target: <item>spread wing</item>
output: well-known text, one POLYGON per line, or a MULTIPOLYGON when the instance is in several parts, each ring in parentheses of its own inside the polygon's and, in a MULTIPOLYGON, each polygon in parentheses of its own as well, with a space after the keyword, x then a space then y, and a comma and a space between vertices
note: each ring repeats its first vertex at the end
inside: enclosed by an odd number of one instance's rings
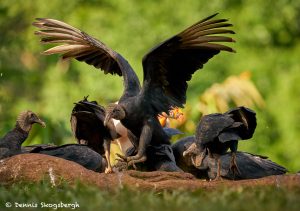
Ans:
POLYGON ((124 86, 125 88, 123 96, 133 96, 139 93, 140 89, 140 84, 137 76, 127 61, 122 56, 105 45, 105 44, 82 31, 63 22, 54 19, 42 18, 37 18, 33 25, 41 29, 35 32, 35 34, 41 37, 41 42, 47 44, 51 43, 60 44, 43 52, 44 55, 61 54, 63 59, 75 58, 76 60, 86 62, 86 63, 104 71, 104 73, 116 74, 124 77, 124 86))
POLYGON ((200 21, 160 44, 143 57, 144 81, 142 93, 151 103, 153 111, 159 113, 162 111, 168 112, 168 109, 173 106, 183 107, 186 101, 187 82, 191 79, 192 75, 196 70, 201 69, 208 60, 221 51, 235 52, 232 48, 218 43, 219 42, 234 42, 233 39, 225 36, 221 36, 221 34, 235 34, 232 30, 226 29, 232 25, 228 23, 226 19, 212 19, 216 14, 200 21))

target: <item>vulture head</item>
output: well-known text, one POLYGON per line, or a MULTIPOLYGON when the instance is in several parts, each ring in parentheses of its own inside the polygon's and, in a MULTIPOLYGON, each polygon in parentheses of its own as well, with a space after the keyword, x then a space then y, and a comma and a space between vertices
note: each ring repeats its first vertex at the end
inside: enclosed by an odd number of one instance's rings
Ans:
POLYGON ((196 144, 197 143, 192 143, 183 153, 183 157, 184 157, 191 161, 192 163, 196 168, 201 169, 203 160, 205 158, 206 154, 206 149, 201 150, 196 144))
POLYGON ((22 129, 23 131, 28 132, 30 131, 33 124, 37 123, 41 125, 42 127, 46 127, 46 126, 45 122, 40 119, 34 112, 28 110, 20 113, 17 119, 16 125, 22 129))
POLYGON ((121 105, 113 103, 112 103, 108 105, 106 109, 106 113, 104 121, 104 125, 105 127, 112 118, 116 120, 121 120, 125 118, 126 114, 124 109, 121 105))

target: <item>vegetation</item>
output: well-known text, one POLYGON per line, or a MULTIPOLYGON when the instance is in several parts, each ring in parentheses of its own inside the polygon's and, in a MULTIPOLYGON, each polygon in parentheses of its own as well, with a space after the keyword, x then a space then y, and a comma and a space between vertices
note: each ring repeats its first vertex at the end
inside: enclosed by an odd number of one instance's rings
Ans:
MULTIPOLYGON (((236 49, 237 54, 222 53, 210 61, 203 70, 196 73, 189 85, 186 110, 196 108, 186 117, 194 124, 198 122, 201 114, 198 108, 200 96, 215 83, 221 83, 228 77, 246 71, 250 72, 254 83, 264 99, 265 106, 250 106, 257 112, 258 126, 255 135, 251 141, 246 141, 240 144, 240 149, 269 156, 273 160, 285 166, 293 172, 300 170, 299 150, 300 146, 300 105, 299 101, 300 91, 299 53, 300 47, 300 2, 296 0, 256 0, 226 0, 220 1, 190 0, 176 2, 169 0, 156 1, 120 0, 75 0, 66 2, 59 0, 46 1, 38 0, 32 1, 2 0, 0 6, 0 135, 11 129, 19 112, 29 108, 41 116, 47 123, 47 129, 35 128, 26 144, 43 143, 53 143, 58 144, 74 142, 71 133, 69 119, 73 103, 87 95, 105 105, 109 102, 117 101, 122 91, 122 78, 106 75, 83 63, 72 61, 60 61, 57 56, 43 56, 39 54, 45 48, 39 44, 38 38, 33 35, 35 29, 31 25, 35 17, 47 17, 59 19, 78 27, 104 42, 127 58, 142 79, 141 58, 150 48, 195 22, 216 12, 221 12, 218 17, 229 18, 234 25, 236 43, 232 46, 236 49)), ((185 127, 186 136, 193 133, 192 127, 185 127)), ((166 193, 163 197, 177 197, 166 193)), ((167 202, 160 201, 161 205, 167 202)), ((159 201, 161 197, 154 199, 159 201)))
MULTIPOLYGON (((202 190, 194 192, 185 192, 181 191, 169 192, 154 192, 148 191, 144 192, 128 190, 126 188, 114 193, 100 191, 95 187, 78 184, 73 187, 66 185, 50 188, 50 183, 41 183, 37 184, 16 184, 8 188, 0 187, 0 210, 55 210, 52 208, 46 208, 40 209, 43 201, 45 204, 76 203, 80 206, 73 210, 102 210, 117 211, 126 210, 130 211, 141 210, 170 210, 174 211, 187 210, 201 210, 205 211, 218 210, 240 210, 247 211, 255 210, 259 211, 268 209, 274 211, 286 210, 293 211, 299 210, 300 206, 299 200, 300 194, 300 189, 295 189, 291 190, 278 187, 260 188, 259 187, 253 188, 226 189, 222 188, 208 191, 202 190), (19 204, 25 203, 32 204, 37 204, 38 208, 14 208, 16 202, 19 204), (7 202, 13 203, 11 208, 4 208, 7 202)), ((57 210, 72 210, 71 207, 57 210)))

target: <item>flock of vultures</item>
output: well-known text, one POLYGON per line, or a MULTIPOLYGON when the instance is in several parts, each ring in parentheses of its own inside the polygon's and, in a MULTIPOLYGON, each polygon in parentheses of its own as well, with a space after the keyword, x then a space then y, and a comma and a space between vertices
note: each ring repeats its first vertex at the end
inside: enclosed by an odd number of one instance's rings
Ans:
POLYGON ((259 178, 272 175, 286 174, 287 170, 283 167, 267 159, 267 157, 238 151, 238 141, 252 138, 256 125, 256 113, 250 109, 242 106, 234 108, 224 113, 215 113, 202 116, 199 122, 194 135, 177 140, 173 145, 170 141, 171 137, 180 133, 177 129, 171 128, 165 123, 168 118, 177 118, 181 115, 178 109, 186 103, 187 82, 191 79, 194 72, 203 68, 204 63, 222 51, 235 52, 232 48, 220 43, 229 43, 235 41, 224 34, 235 34, 229 29, 232 25, 225 19, 215 19, 216 14, 198 22, 156 46, 145 55, 142 62, 144 74, 142 87, 136 74, 128 62, 119 54, 100 41, 90 36, 84 32, 65 23, 54 19, 39 18, 32 24, 40 30, 34 33, 41 37, 41 42, 47 44, 60 44, 43 52, 44 55, 60 54, 64 60, 73 58, 91 65, 107 74, 123 76, 124 91, 117 103, 112 103, 104 107, 86 97, 76 103, 71 113, 71 129, 78 143, 59 146, 46 144, 21 147, 28 136, 33 124, 46 125, 33 111, 24 111, 18 117, 15 127, 0 140, 0 158, 4 159, 22 153, 39 153, 54 156, 73 161, 92 171, 110 173, 131 168, 143 171, 167 171, 188 172, 199 178, 214 180, 223 178, 232 179, 242 179, 259 178), (119 154, 116 164, 112 166, 110 160, 110 147, 113 140, 117 140, 123 153, 119 154))

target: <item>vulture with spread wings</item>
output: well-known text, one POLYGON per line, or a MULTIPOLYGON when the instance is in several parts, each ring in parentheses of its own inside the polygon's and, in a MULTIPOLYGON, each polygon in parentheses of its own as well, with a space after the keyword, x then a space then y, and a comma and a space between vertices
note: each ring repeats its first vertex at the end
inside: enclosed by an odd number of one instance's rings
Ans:
POLYGON ((61 44, 43 52, 47 55, 54 54, 61 54, 63 59, 75 58, 104 71, 104 73, 116 74, 123 77, 124 81, 124 91, 117 104, 109 104, 106 110, 105 124, 112 118, 118 120, 138 138, 137 154, 125 158, 129 165, 147 160, 146 159, 146 148, 150 145, 155 146, 163 144, 170 144, 169 138, 164 131, 156 117, 162 112, 167 112, 173 107, 183 107, 186 101, 187 81, 191 80, 193 74, 196 70, 201 69, 206 62, 221 51, 235 52, 232 48, 221 44, 218 42, 235 42, 232 38, 221 35, 224 34, 234 34, 234 31, 227 29, 232 25, 228 23, 226 19, 214 19, 217 13, 198 22, 176 35, 159 44, 143 57, 143 69, 144 73, 143 86, 141 87, 137 75, 127 61, 119 54, 111 49, 103 43, 80 30, 58 20, 43 18, 39 18, 32 24, 41 30, 34 33, 41 37, 41 43, 61 43, 61 44))

